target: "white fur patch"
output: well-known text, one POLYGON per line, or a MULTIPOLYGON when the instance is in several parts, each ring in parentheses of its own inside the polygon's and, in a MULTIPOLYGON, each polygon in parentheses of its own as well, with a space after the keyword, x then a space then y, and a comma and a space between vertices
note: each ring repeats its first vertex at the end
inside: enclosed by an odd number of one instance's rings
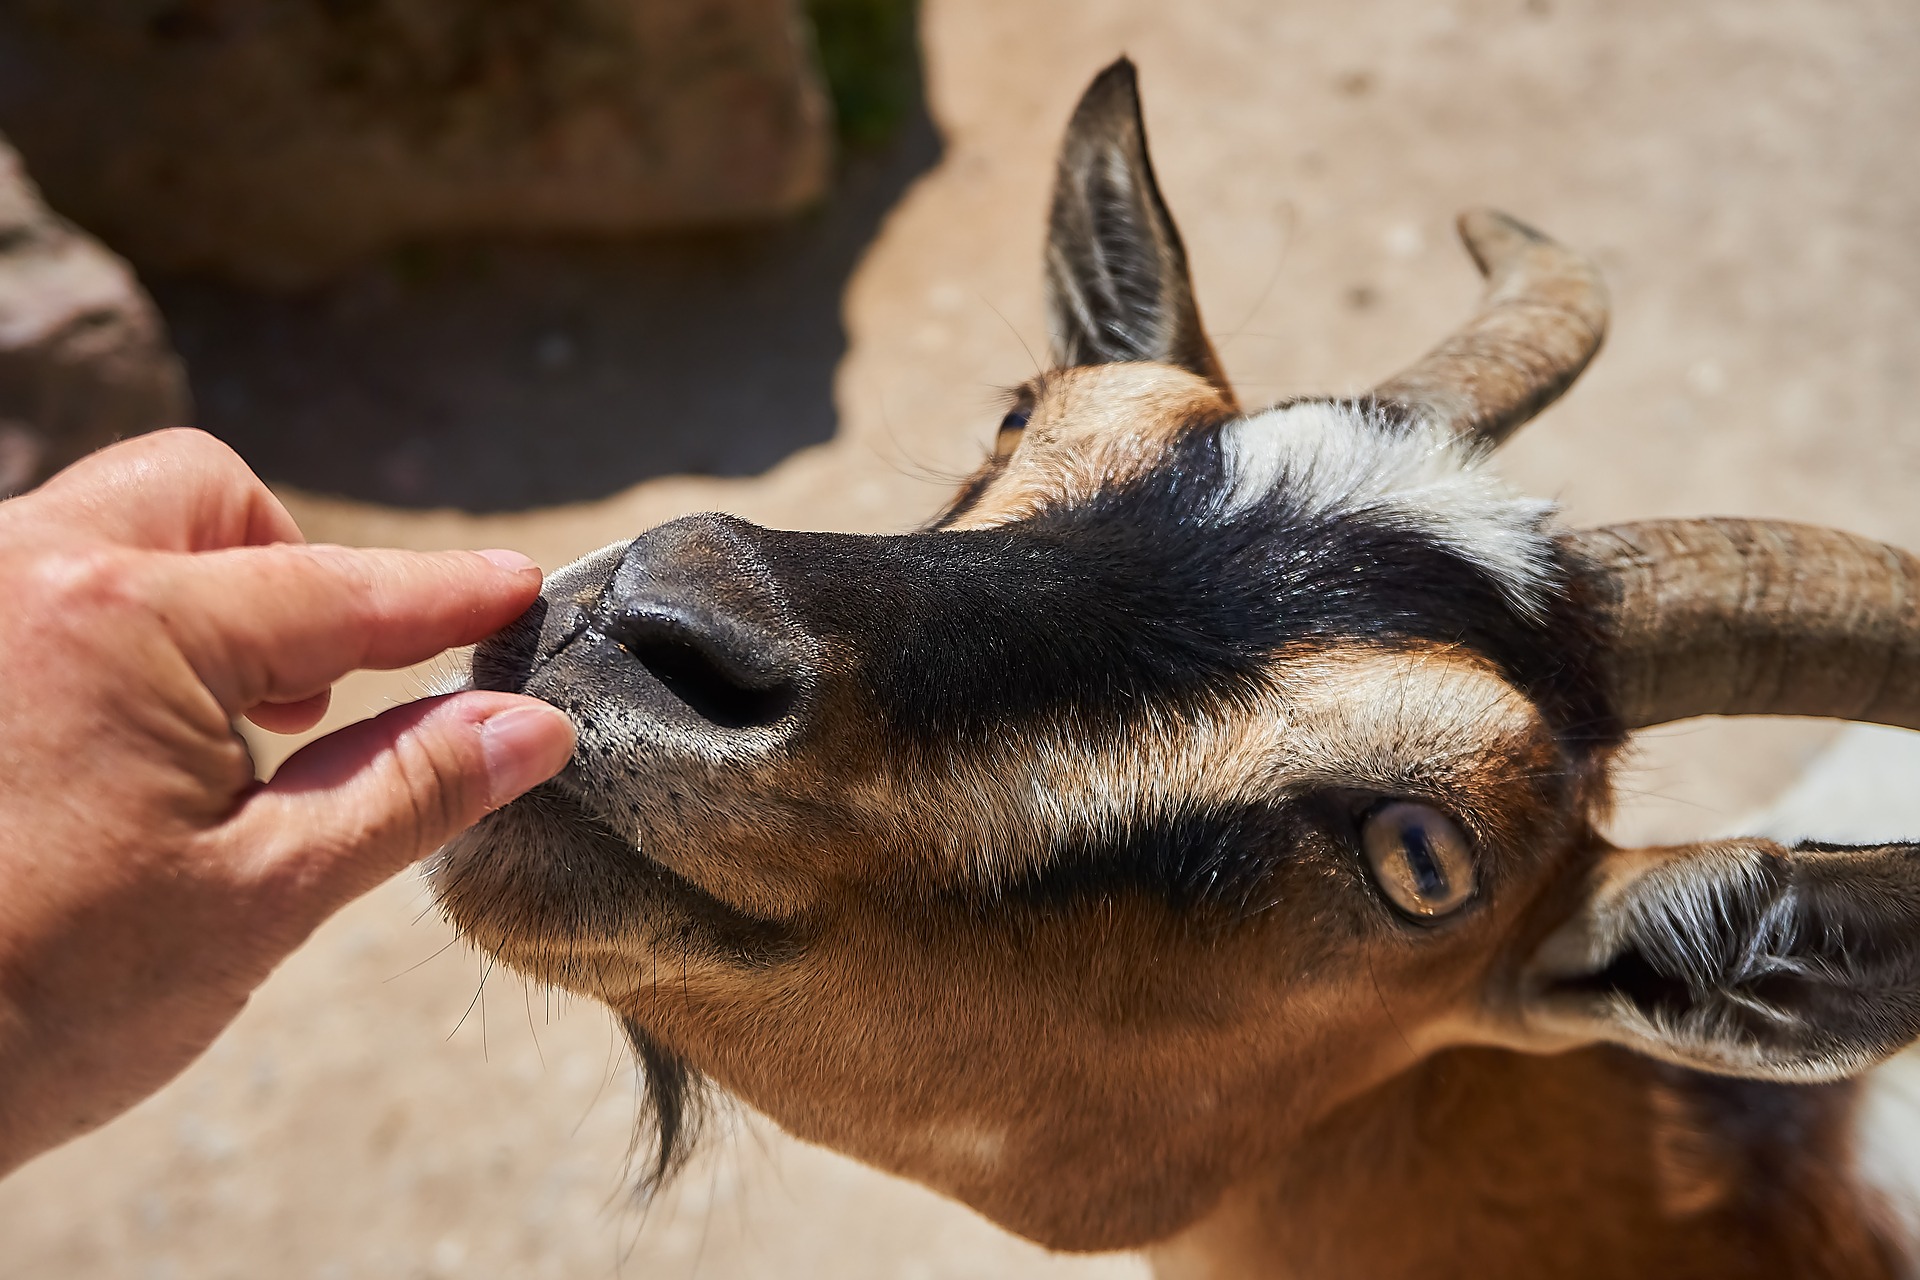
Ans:
POLYGON ((1518 609, 1536 617, 1552 584, 1552 560, 1545 525, 1553 504, 1517 495, 1481 463, 1481 458, 1452 431, 1424 422, 1408 427, 1360 404, 1311 401, 1271 409, 1228 424, 1221 433, 1228 485, 1219 513, 1225 518, 1255 508, 1280 493, 1309 515, 1328 518, 1365 517, 1394 522, 1422 533, 1488 572, 1518 609))

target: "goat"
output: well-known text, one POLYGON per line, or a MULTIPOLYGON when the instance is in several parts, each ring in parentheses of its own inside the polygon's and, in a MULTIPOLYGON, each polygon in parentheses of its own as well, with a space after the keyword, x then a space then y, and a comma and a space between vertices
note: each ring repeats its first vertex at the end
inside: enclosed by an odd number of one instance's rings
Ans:
POLYGON ((1052 201, 1045 271, 1056 366, 1015 393, 991 457, 928 528, 897 537, 781 532, 713 513, 678 519, 554 574, 537 609, 474 653, 472 679, 566 708, 580 733, 569 769, 447 847, 430 873, 443 907, 469 939, 531 976, 605 1002, 625 1024, 651 1079, 661 1178, 682 1154, 698 1082, 711 1080, 800 1136, 941 1190, 1021 1235, 1062 1250, 1148 1249, 1163 1276, 1889 1276, 1916 1256, 1853 1159, 1854 1078, 1920 1036, 1920 845, 1786 847, 1759 838, 1627 851, 1600 837, 1615 756, 1632 730, 1705 713, 1827 716, 1920 728, 1920 560, 1846 533, 1756 520, 1680 520, 1572 532, 1491 474, 1487 455, 1572 383, 1603 341, 1606 294, 1589 262, 1506 215, 1474 211, 1459 227, 1489 286, 1481 309, 1461 331, 1370 394, 1241 410, 1202 327, 1181 241, 1151 171, 1133 67, 1122 59, 1093 81, 1069 123, 1052 201))

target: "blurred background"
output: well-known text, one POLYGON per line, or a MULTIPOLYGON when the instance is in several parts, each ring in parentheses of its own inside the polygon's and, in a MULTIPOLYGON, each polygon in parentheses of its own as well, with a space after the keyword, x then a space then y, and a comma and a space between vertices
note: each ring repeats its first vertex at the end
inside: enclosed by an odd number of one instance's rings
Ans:
MULTIPOLYGON (((1920 165, 1920 10, 1906 0, 545 0, 8 0, 0 20, 0 394, 0 490, 17 489, 112 437, 192 421, 230 440, 280 492, 312 538, 418 547, 519 546, 549 566, 694 509, 794 527, 898 531, 927 516, 991 443, 999 388, 1029 376, 1046 347, 1039 288, 1042 221, 1058 130, 1087 79, 1121 51, 1138 61, 1159 178, 1187 240, 1203 309, 1245 401, 1361 389, 1417 355, 1469 312, 1479 283, 1450 229, 1459 208, 1493 203, 1594 254, 1614 291, 1613 336, 1579 386, 1504 452, 1505 473, 1580 523, 1711 513, 1809 519, 1920 547, 1920 165)), ((128 1117, 0 1182, 0 1277, 955 1277, 1144 1275, 1133 1260, 1049 1258, 941 1199, 735 1116, 676 1190, 644 1211, 625 1193, 634 1075, 605 1016, 487 969, 451 939, 411 876, 352 907, 287 964, 204 1061, 128 1117)), ((1639 743, 1615 827, 1619 839, 1690 839, 1722 830, 1787 787, 1834 736, 1822 724, 1695 721, 1639 743)), ((423 691, 426 673, 349 680, 327 728, 423 691)), ((255 754, 270 768, 293 744, 260 737, 255 754)))

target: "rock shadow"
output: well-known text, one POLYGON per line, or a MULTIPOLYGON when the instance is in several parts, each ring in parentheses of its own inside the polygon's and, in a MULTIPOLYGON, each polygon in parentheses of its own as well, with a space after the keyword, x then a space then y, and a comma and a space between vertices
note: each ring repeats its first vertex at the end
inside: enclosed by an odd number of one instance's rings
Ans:
POLYGON ((739 476, 764 471, 797 449, 829 440, 837 424, 832 382, 847 345, 841 306, 847 280, 884 218, 910 184, 939 160, 941 144, 922 97, 888 143, 845 155, 824 205, 790 224, 606 243, 478 242, 411 249, 306 297, 272 297, 197 278, 148 281, 189 368, 199 424, 229 442, 267 479, 335 495, 396 506, 508 511, 600 498, 652 477, 675 473, 739 476))

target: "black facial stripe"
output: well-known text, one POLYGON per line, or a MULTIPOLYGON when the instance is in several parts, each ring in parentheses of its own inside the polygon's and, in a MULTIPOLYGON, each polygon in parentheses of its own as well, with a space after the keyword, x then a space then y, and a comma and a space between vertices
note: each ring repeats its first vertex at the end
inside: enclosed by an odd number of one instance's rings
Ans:
POLYGON ((994 482, 1006 469, 1009 460, 1003 456, 996 456, 965 482, 961 489, 949 505, 935 520, 930 527, 936 529, 944 527, 961 518, 977 504, 994 482))
POLYGON ((981 905, 997 909, 1010 904, 1049 908, 1132 893, 1147 895, 1178 910, 1196 906, 1218 907, 1235 918, 1253 914, 1270 904, 1262 897, 1274 851, 1295 845, 1302 815, 1281 803, 1259 802, 1199 807, 1180 814, 1136 822, 1121 834, 1106 838, 1085 837, 1057 844, 1045 865, 998 889, 981 905))
POLYGON ((806 627, 853 652, 876 710, 908 741, 931 745, 987 741, 1037 721, 1066 719, 1089 732, 1122 723, 1145 707, 1179 709, 1234 696, 1257 683, 1274 651, 1292 644, 1457 645, 1484 656, 1539 702, 1561 733, 1587 741, 1617 736, 1595 674, 1593 630, 1579 601, 1549 590, 1544 619, 1524 616, 1486 569, 1391 516, 1326 518, 1309 515, 1284 495, 1224 521, 1212 506, 1225 481, 1217 432, 1201 430, 1183 435, 1152 473, 1004 528, 873 538, 807 534, 767 534, 766 556, 806 627))

